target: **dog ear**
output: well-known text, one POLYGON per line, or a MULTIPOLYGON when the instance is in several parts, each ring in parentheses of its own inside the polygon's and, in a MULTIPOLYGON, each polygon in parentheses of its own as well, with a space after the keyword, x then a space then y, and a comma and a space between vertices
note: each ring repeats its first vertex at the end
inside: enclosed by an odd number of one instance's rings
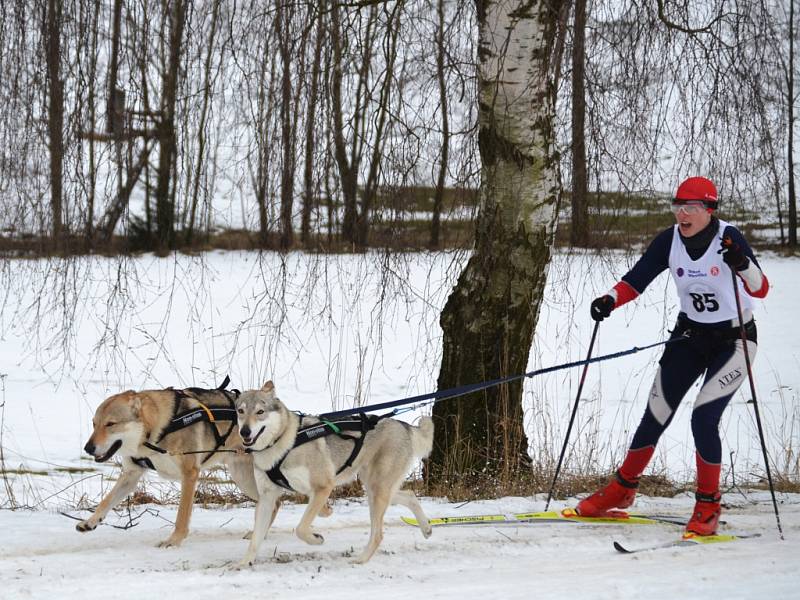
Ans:
POLYGON ((139 417, 141 412, 142 402, 140 396, 134 390, 129 390, 123 393, 126 397, 134 416, 139 417))
POLYGON ((260 391, 264 392, 267 400, 273 400, 276 398, 275 387, 272 380, 268 380, 262 387, 260 391))
POLYGON ((138 405, 137 414, 146 431, 151 431, 155 426, 158 420, 158 411, 156 406, 152 399, 143 394, 136 394, 134 401, 135 405, 138 405))

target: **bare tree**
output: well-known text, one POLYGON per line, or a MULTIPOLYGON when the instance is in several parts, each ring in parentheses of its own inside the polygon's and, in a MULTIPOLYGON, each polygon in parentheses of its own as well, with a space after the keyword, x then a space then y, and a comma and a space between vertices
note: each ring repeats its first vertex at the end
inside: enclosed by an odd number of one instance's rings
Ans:
MULTIPOLYGON (((95 217, 96 191, 98 179, 96 143, 94 139, 88 139, 88 183, 86 192, 87 200, 84 222, 84 232, 88 244, 93 247, 95 236, 95 217)), ((87 72, 87 79, 90 83, 97 79, 100 29, 99 19, 101 6, 100 0, 94 0, 91 6, 91 17, 88 21, 87 25, 90 31, 87 51, 90 57, 87 72)), ((89 123, 94 123, 97 119, 97 95, 94 83, 92 83, 88 85, 87 98, 89 123)))
MULTIPOLYGON (((787 46, 785 33, 773 31, 778 20, 769 2, 647 3, 593 2, 587 14, 585 76, 579 79, 573 62, 573 79, 562 97, 561 107, 577 111, 579 99, 571 101, 582 81, 586 94, 585 133, 587 189, 615 194, 616 221, 608 220, 609 227, 624 228, 628 215, 627 192, 637 199, 672 190, 680 178, 701 172, 713 178, 722 190, 724 211, 755 206, 767 216, 765 199, 775 197, 777 187, 785 199, 789 170, 785 164, 775 164, 776 148, 785 146, 787 133, 785 102, 779 102, 787 85, 775 76, 787 46)), ((579 128, 562 119, 559 140, 578 149, 574 140, 579 128)), ((638 241, 642 229, 635 226, 630 242, 638 241)), ((580 165, 573 165, 573 179, 581 180, 580 165)), ((573 45, 580 45, 578 29, 574 26, 573 45)))
POLYGON ((586 0, 574 0, 574 7, 572 61, 572 119, 571 128, 572 144, 571 151, 572 165, 571 220, 570 242, 574 246, 587 246, 590 238, 588 218, 588 189, 585 140, 585 117, 586 109, 585 86, 585 59, 586 0))
POLYGON ((320 102, 320 84, 322 65, 322 53, 323 43, 326 39, 324 19, 327 11, 327 3, 323 0, 319 5, 319 12, 315 15, 314 23, 316 31, 315 38, 306 111, 306 121, 303 180, 303 201, 301 217, 301 242, 307 246, 310 242, 311 214, 316 205, 316 199, 318 195, 315 191, 314 166, 315 144, 319 138, 315 133, 318 126, 318 109, 320 102))
POLYGON ((174 203, 176 147, 175 114, 178 89, 178 79, 181 60, 186 7, 183 0, 172 0, 165 18, 169 21, 168 34, 167 57, 163 69, 163 73, 158 128, 159 155, 155 193, 156 205, 156 230, 158 245, 161 251, 171 248, 175 245, 175 207, 174 203))
MULTIPOLYGON (((120 55, 123 44, 123 0, 114 0, 110 31, 109 63, 106 75, 107 96, 105 133, 94 131, 95 112, 90 111, 88 130, 82 131, 82 137, 89 140, 91 158, 95 142, 113 142, 116 177, 115 192, 96 225, 87 226, 90 243, 99 242, 107 245, 111 240, 125 211, 128 207, 131 196, 143 173, 147 167, 152 146, 149 141, 156 133, 152 127, 135 128, 131 121, 133 112, 127 107, 128 97, 120 82, 120 55), (131 158, 138 147, 135 141, 140 138, 144 141, 135 160, 131 158)), ((140 47, 141 54, 137 67, 141 72, 141 85, 144 106, 147 106, 146 52, 140 47)), ((146 232, 150 232, 149 222, 150 211, 146 200, 145 218, 147 223, 146 232)), ((95 204, 93 200, 88 214, 94 223, 95 204)), ((144 110, 141 114, 150 115, 149 111, 144 110)), ((96 168, 92 160, 91 172, 96 168)), ((94 198, 94 184, 90 196, 94 198)))
POLYGON ((256 73, 254 90, 249 78, 245 78, 245 87, 248 97, 255 98, 255 104, 250 111, 254 132, 255 156, 250 167, 250 175, 257 205, 259 229, 259 242, 262 247, 268 247, 271 228, 270 209, 270 192, 272 184, 270 177, 272 171, 271 138, 271 129, 276 106, 277 63, 268 50, 270 44, 275 41, 260 21, 256 30, 259 34, 257 48, 261 51, 257 53, 255 69, 256 73))
POLYGON ((391 98, 393 92, 395 75, 394 71, 397 54, 397 43, 400 26, 400 20, 403 3, 398 1, 390 10, 385 4, 383 8, 386 19, 385 24, 385 40, 381 47, 385 50, 383 58, 385 67, 373 119, 375 123, 371 138, 372 149, 361 202, 356 219, 356 233, 355 242, 362 247, 367 247, 371 213, 376 198, 386 139, 387 122, 390 116, 391 98))
POLYGON ((381 175, 381 165, 391 111, 391 102, 395 76, 394 66, 397 55, 397 43, 403 4, 399 2, 392 4, 372 4, 362 10, 349 13, 338 5, 331 8, 330 34, 332 50, 332 69, 330 73, 331 104, 334 152, 343 202, 342 239, 362 248, 367 242, 370 218, 381 175), (363 192, 359 203, 359 178, 363 171, 364 177, 363 192), (384 51, 381 56, 376 53, 379 44, 384 51))
POLYGON ((447 172, 449 161, 450 139, 450 130, 448 108, 448 93, 445 68, 446 51, 445 38, 446 28, 444 0, 437 0, 436 10, 437 14, 437 23, 435 39, 436 51, 436 75, 438 86, 441 117, 441 131, 442 141, 438 175, 436 180, 429 246, 432 248, 438 248, 440 244, 441 214, 442 210, 447 172))
POLYGON ((345 43, 347 36, 341 18, 343 11, 337 4, 331 7, 331 24, 330 33, 333 60, 330 85, 332 97, 331 102, 333 125, 334 154, 339 173, 344 213, 342 227, 342 235, 345 240, 356 243, 356 232, 358 181, 363 141, 361 133, 364 116, 362 112, 363 91, 366 86, 372 47, 372 40, 376 10, 374 6, 370 7, 364 42, 364 56, 360 67, 357 72, 357 83, 354 94, 355 106, 350 127, 352 139, 349 154, 345 130, 345 106, 347 102, 344 95, 342 85, 345 74, 345 43))
POLYGON ((201 111, 197 128, 197 152, 194 175, 194 182, 189 200, 191 206, 186 234, 187 242, 191 243, 195 232, 200 184, 204 167, 207 161, 206 152, 206 131, 208 115, 210 109, 212 90, 212 66, 219 21, 221 0, 213 0, 210 30, 207 42, 207 49, 204 62, 204 78, 201 111))
POLYGON ((61 0, 47 0, 44 23, 44 48, 47 66, 48 102, 47 106, 50 161, 50 199, 53 240, 58 247, 61 243, 63 226, 62 217, 63 206, 64 116, 64 83, 61 77, 61 36, 63 4, 61 0))
POLYGON ((280 113, 281 147, 282 147, 280 193, 281 234, 280 245, 282 249, 290 248, 294 239, 293 219, 294 179, 296 161, 295 156, 296 141, 294 134, 297 117, 293 101, 292 66, 295 50, 295 44, 292 28, 292 21, 294 17, 294 4, 275 0, 275 20, 276 36, 280 58, 281 72, 280 88, 281 92, 279 105, 280 113))
POLYGON ((790 0, 789 4, 788 35, 789 40, 788 65, 786 72, 787 101, 788 121, 787 157, 788 167, 788 238, 789 246, 794 247, 798 246, 797 231, 797 205, 794 170, 794 128, 795 124, 794 105, 796 97, 794 90, 794 38, 795 34, 794 15, 794 0, 790 0))

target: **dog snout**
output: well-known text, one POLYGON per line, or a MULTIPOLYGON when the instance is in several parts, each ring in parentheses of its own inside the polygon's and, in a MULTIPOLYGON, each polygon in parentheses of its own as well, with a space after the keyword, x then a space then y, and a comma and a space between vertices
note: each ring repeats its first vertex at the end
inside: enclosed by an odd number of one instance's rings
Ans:
POLYGON ((249 426, 245 425, 240 428, 240 433, 241 437, 245 439, 249 439, 251 435, 251 430, 249 426))
POLYGON ((92 440, 89 440, 84 447, 84 451, 88 454, 90 455, 94 455, 95 453, 96 447, 92 440))

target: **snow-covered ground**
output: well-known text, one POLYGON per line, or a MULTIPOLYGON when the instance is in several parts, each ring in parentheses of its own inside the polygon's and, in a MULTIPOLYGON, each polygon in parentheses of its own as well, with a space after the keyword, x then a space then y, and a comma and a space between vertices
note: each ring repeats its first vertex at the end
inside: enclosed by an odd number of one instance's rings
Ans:
MULTIPOLYGON (((240 571, 232 568, 243 556, 247 543, 241 536, 251 527, 252 508, 208 510, 196 507, 190 536, 180 548, 160 549, 153 546, 167 535, 176 510, 162 507, 136 507, 137 514, 149 509, 134 528, 123 531, 105 525, 85 535, 74 531, 74 521, 49 511, 0 511, 2 599, 60 599, 67 600, 169 598, 176 600, 227 598, 287 598, 349 600, 356 598, 551 599, 741 599, 766 598, 777 600, 797 598, 800 575, 795 565, 800 552, 800 495, 782 495, 781 515, 786 539, 780 542, 767 492, 744 496, 730 493, 727 499, 734 507, 724 512, 727 530, 762 532, 762 537, 711 546, 667 549, 631 555, 619 555, 611 545, 617 539, 635 547, 677 538, 681 528, 669 525, 486 525, 437 528, 427 541, 416 528, 401 523, 402 509, 393 506, 388 512, 383 545, 367 565, 352 565, 351 558, 366 542, 369 527, 367 507, 358 501, 337 501, 332 517, 316 520, 317 530, 326 537, 323 546, 308 546, 292 534, 304 506, 283 506, 254 566, 240 571)), ((458 506, 424 498, 423 507, 431 516, 526 511, 543 508, 543 499, 507 498, 458 506)), ((691 510, 692 499, 683 497, 672 499, 640 499, 637 508, 684 515, 691 510)), ((108 522, 124 525, 127 515, 108 522)))
MULTIPOLYGON (((82 454, 94 410, 103 398, 122 389, 217 384, 229 373, 234 387, 249 388, 273 378, 285 403, 307 413, 388 401, 434 390, 440 349, 439 312, 465 258, 457 254, 329 256, 219 252, 193 257, 80 258, 69 261, 8 261, 0 272, 0 416, 0 444, 7 475, 0 486, 0 508, 27 506, 37 510, 0 510, 0 598, 140 597, 150 592, 182 598, 209 598, 225 592, 270 597, 430 596, 449 597, 637 598, 686 597, 796 598, 800 577, 790 564, 799 551, 800 495, 779 495, 786 541, 778 541, 768 493, 740 492, 737 485, 763 477, 763 462, 747 388, 735 396, 723 420, 725 500, 734 506, 725 513, 730 531, 762 532, 761 538, 724 545, 618 556, 611 547, 612 538, 645 544, 679 534, 675 527, 541 525, 441 528, 428 540, 398 521, 403 509, 391 508, 382 549, 366 567, 351 566, 347 555, 364 544, 368 533, 368 509, 358 501, 338 501, 332 518, 316 523, 327 539, 325 546, 309 548, 291 534, 303 507, 285 506, 255 568, 235 573, 226 567, 243 555, 246 543, 240 539, 252 520, 252 508, 195 510, 190 539, 180 549, 156 550, 153 545, 165 535, 175 507, 137 507, 138 525, 126 532, 106 526, 83 536, 59 510, 77 514, 76 507, 95 504, 116 473, 113 465, 97 466, 82 454)), ((756 307, 760 346, 753 371, 774 471, 797 475, 800 444, 800 350, 796 298, 800 295, 799 260, 768 255, 759 258, 773 285, 769 296, 756 307)), ((610 470, 624 450, 644 408, 659 348, 591 366, 566 463, 567 470, 610 470)), ((587 304, 628 269, 636 253, 576 254, 555 254, 529 364, 530 370, 584 358, 591 329, 587 304)), ((608 354, 664 339, 676 313, 672 284, 664 274, 637 300, 601 325, 594 355, 608 354)), ((557 456, 577 389, 580 368, 525 381, 526 428, 534 455, 557 456)), ((693 477, 693 447, 689 425, 692 391, 661 441, 652 469, 686 481, 693 477)), ((440 499, 423 500, 430 515, 542 510, 543 498, 508 498, 457 506, 440 499)), ((694 501, 686 494, 674 499, 642 498, 638 507, 687 516, 694 501)), ((401 416, 414 420, 420 411, 401 416)))

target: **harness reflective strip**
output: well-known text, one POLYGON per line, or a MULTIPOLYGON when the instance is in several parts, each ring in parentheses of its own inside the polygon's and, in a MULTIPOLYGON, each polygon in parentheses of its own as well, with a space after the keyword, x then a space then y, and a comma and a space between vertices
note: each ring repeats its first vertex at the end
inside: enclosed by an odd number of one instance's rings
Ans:
POLYGON ((170 424, 164 431, 160 439, 162 439, 168 434, 190 426, 200 421, 214 423, 218 420, 236 422, 236 413, 235 409, 229 408, 210 408, 200 403, 200 408, 193 409, 177 415, 171 420, 170 424), (192 417, 199 414, 204 415, 208 419, 193 419, 192 417))
POLYGON ((198 400, 197 401, 197 402, 200 406, 206 413, 210 422, 213 423, 215 422, 215 418, 213 413, 208 407, 198 400))

